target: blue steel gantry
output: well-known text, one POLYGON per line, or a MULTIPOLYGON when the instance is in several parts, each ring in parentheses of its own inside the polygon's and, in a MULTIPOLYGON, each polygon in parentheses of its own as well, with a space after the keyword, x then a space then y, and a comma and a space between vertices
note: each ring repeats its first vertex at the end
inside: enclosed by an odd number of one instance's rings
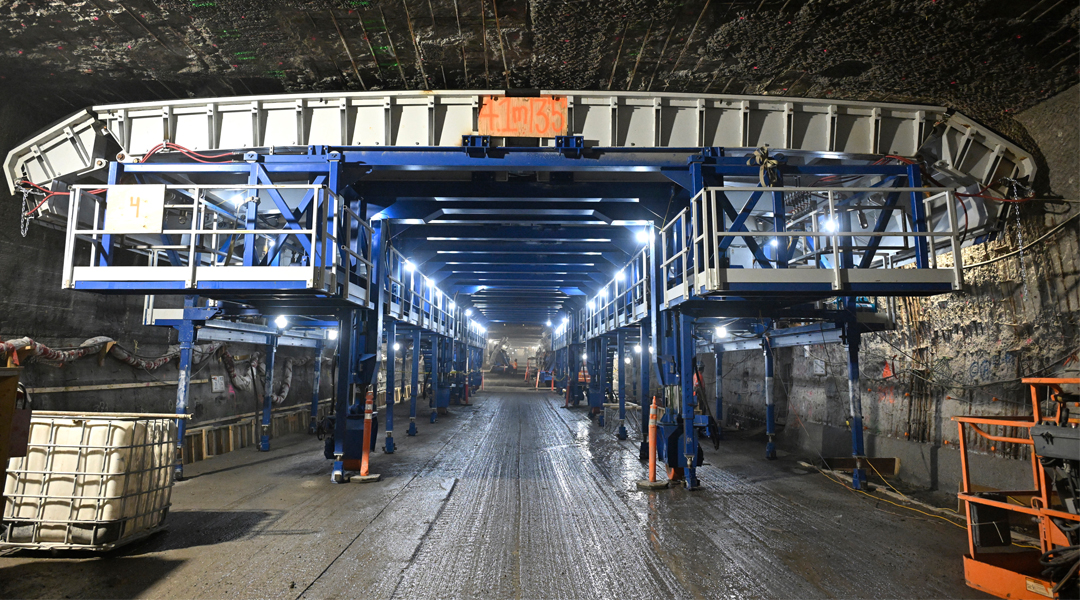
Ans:
MULTIPOLYGON (((37 217, 66 230, 65 288, 98 292, 183 297, 183 308, 155 308, 156 322, 180 330, 181 374, 176 411, 185 412, 191 345, 205 331, 226 331, 268 347, 263 447, 268 441, 274 350, 279 343, 327 344, 336 331, 338 376, 332 449, 334 481, 344 481, 356 451, 348 416, 360 415, 363 398, 378 387, 378 372, 385 361, 385 452, 395 452, 393 413, 399 355, 411 362, 408 435, 416 435, 417 397, 428 394, 431 423, 453 400, 465 404, 479 380, 488 323, 551 323, 556 383, 569 405, 585 402, 603 426, 605 404, 618 407, 617 436, 626 440, 626 368, 614 375, 614 360, 636 362, 643 432, 653 388, 662 410, 659 452, 673 478, 694 489, 702 459, 698 433, 722 434, 722 385, 710 407, 696 382, 698 354, 716 352, 716 381, 720 381, 722 352, 761 347, 766 370, 766 457, 775 458, 776 419, 772 377, 773 351, 788 344, 844 341, 849 353, 852 454, 863 459, 858 353, 862 333, 890 327, 866 299, 941 294, 961 289, 960 246, 993 234, 998 208, 958 191, 975 192, 1001 178, 1032 175, 1030 158, 977 124, 933 107, 717 96, 556 94, 568 97, 568 135, 535 141, 473 136, 482 99, 502 92, 445 92, 423 96, 391 94, 251 98, 103 107, 73 117, 12 152, 5 166, 13 186, 21 179, 71 194, 65 206, 50 199, 37 217), (104 156, 109 143, 121 147, 114 161, 104 156), (924 171, 945 185, 924 186, 924 171), (266 326, 243 322, 269 316, 266 326)), ((862 488, 866 475, 856 467, 853 484, 862 488)))

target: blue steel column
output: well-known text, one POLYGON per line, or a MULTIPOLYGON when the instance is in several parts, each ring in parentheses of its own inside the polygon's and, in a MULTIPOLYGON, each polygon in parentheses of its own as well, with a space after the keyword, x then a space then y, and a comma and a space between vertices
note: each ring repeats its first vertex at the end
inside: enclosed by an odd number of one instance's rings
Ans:
MULTIPOLYGON (((928 232, 923 192, 911 192, 911 201, 913 232, 928 232)), ((920 236, 915 238, 914 244, 916 251, 916 267, 921 269, 930 267, 928 238, 920 236)), ((907 165, 908 182, 910 187, 921 187, 921 172, 918 164, 907 165)))
POLYGON ((393 438, 393 418, 395 387, 394 373, 396 362, 396 352, 394 348, 396 340, 396 321, 389 319, 386 328, 387 342, 386 359, 387 371, 385 388, 385 407, 386 411, 385 420, 385 451, 388 455, 396 450, 393 438))
MULTIPOLYGON (((608 338, 602 336, 594 341, 594 346, 597 350, 595 359, 590 358, 597 367, 597 378, 598 384, 596 388, 599 390, 599 410, 597 422, 600 427, 605 427, 604 410, 604 402, 606 399, 606 390, 609 380, 609 375, 607 370, 608 350, 608 338)), ((595 410, 598 406, 592 406, 590 401, 591 410, 595 410)))
POLYGON ((344 474, 343 459, 346 434, 346 421, 351 400, 353 385, 352 371, 354 358, 353 354, 355 330, 355 310, 344 310, 341 314, 338 339, 337 384, 335 404, 334 461, 331 477, 331 481, 337 483, 343 483, 347 481, 344 474))
POLYGON ((625 389, 626 371, 628 364, 625 343, 626 332, 620 328, 616 335, 616 340, 619 364, 618 391, 619 415, 619 423, 616 437, 621 440, 627 440, 627 430, 625 426, 626 411, 625 402, 625 389))
POLYGON ((849 324, 846 334, 848 347, 849 404, 852 440, 852 454, 856 462, 853 472, 852 486, 856 489, 866 489, 866 473, 862 466, 862 459, 865 458, 860 382, 859 377, 859 361, 858 356, 861 343, 861 335, 854 327, 849 324))
POLYGON ((698 485, 696 474, 697 438, 694 426, 695 418, 696 398, 694 392, 694 380, 693 361, 695 354, 695 344, 693 336, 695 321, 694 317, 679 313, 679 364, 682 401, 683 437, 682 449, 685 460, 686 489, 695 489, 698 485))
POLYGON ((719 439, 722 439, 723 431, 723 366, 722 368, 723 355, 722 346, 718 343, 715 348, 715 412, 716 426, 719 439))
POLYGON ((267 347, 265 384, 264 389, 264 399, 262 415, 262 421, 259 451, 269 451, 270 435, 270 430, 272 414, 273 386, 273 376, 276 352, 278 344, 278 335, 270 335, 267 347))
POLYGON ((432 382, 431 396, 429 400, 429 404, 431 409, 430 418, 430 423, 437 423, 437 403, 439 383, 439 357, 440 355, 439 348, 441 340, 437 335, 433 337, 431 344, 431 384, 432 382))
POLYGON ((768 441, 766 447, 766 458, 772 460, 776 458, 775 443, 775 402, 773 385, 774 381, 774 353, 767 335, 762 336, 762 345, 765 362, 765 389, 766 411, 766 432, 768 441))
MULTIPOLYGON (((245 198, 245 202, 243 205, 244 229, 249 230, 257 229, 257 209, 258 205, 257 201, 248 202, 245 198)), ((255 255, 255 235, 251 234, 244 234, 244 241, 243 266, 256 266, 255 255)), ((259 163, 251 163, 247 184, 251 185, 255 185, 259 184, 259 171, 261 167, 259 163)), ((258 194, 258 190, 254 193, 258 194)))
POLYGON ((648 460, 649 452, 648 439, 649 414, 651 405, 650 386, 650 375, 651 363, 649 349, 652 341, 649 335, 649 326, 643 323, 639 325, 639 331, 641 352, 639 356, 640 382, 640 394, 639 398, 641 417, 641 425, 642 439, 639 449, 639 460, 648 460))
MULTIPOLYGON (((772 192, 773 204, 773 215, 774 231, 779 232, 784 232, 786 228, 785 212, 786 212, 784 196, 783 192, 772 192)), ((788 242, 790 238, 778 236, 773 238, 776 243, 774 256, 776 261, 776 268, 788 268, 788 263, 787 256, 788 242)))
POLYGON ((414 333, 412 361, 412 374, 411 387, 410 410, 410 424, 407 433, 408 437, 417 435, 416 418, 416 409, 419 390, 419 375, 421 348, 422 330, 418 327, 414 333))
POLYGON ((573 343, 577 324, 574 312, 570 312, 566 330, 567 374, 566 401, 563 405, 567 407, 576 402, 576 390, 580 371, 577 352, 573 343))
POLYGON ((315 348, 315 354, 313 374, 312 397, 309 427, 309 434, 315 433, 317 426, 319 401, 319 397, 321 384, 321 371, 322 357, 324 346, 323 340, 317 340, 315 348))
MULTIPOLYGON (((178 382, 175 413, 180 416, 186 414, 190 388, 194 335, 194 325, 191 319, 185 318, 177 328, 180 347, 178 382)), ((185 436, 187 419, 183 418, 177 418, 177 446, 176 461, 174 469, 174 478, 180 481, 183 477, 183 445, 185 436)), ((197 296, 185 296, 184 305, 185 311, 194 308, 197 301, 197 296)))

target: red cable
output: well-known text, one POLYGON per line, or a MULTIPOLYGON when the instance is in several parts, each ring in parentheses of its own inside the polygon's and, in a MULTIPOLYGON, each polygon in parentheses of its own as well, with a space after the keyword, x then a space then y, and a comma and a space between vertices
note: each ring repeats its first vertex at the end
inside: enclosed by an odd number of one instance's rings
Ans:
MULTIPOLYGON (((155 154, 163 149, 167 149, 176 151, 191 159, 204 164, 215 164, 216 161, 206 160, 203 159, 211 159, 231 157, 237 153, 224 153, 215 155, 199 156, 193 151, 180 145, 169 142, 164 142, 153 147, 145 154, 139 162, 145 162, 155 154)), ((57 192, 49 190, 28 180, 24 180, 19 183, 31 186, 47 194, 35 207, 25 213, 26 216, 32 215, 54 196, 63 196, 70 195, 70 192, 57 192)), ((107 190, 103 189, 93 190, 87 192, 93 194, 101 193, 107 190)))

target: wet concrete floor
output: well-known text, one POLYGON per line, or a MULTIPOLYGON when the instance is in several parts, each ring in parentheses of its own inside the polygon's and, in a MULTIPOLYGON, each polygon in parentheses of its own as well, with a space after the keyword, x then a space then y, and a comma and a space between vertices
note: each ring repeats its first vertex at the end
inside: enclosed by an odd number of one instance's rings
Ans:
POLYGON ((373 465, 384 478, 378 483, 332 485, 321 442, 300 434, 275 440, 269 454, 244 449, 187 466, 188 479, 175 485, 167 531, 109 554, 6 552, 0 555, 0 598, 409 598, 587 598, 984 598, 963 584, 961 557, 967 546, 962 529, 852 493, 788 455, 767 463, 760 441, 727 440, 717 452, 708 443, 700 490, 637 491, 635 483, 645 472, 637 458, 638 432, 625 442, 587 419, 584 409, 565 409, 553 394, 515 387, 508 380, 475 396, 473 407, 454 407, 434 425, 418 418, 419 436, 406 437, 407 406, 395 410, 398 452, 374 455, 373 465))

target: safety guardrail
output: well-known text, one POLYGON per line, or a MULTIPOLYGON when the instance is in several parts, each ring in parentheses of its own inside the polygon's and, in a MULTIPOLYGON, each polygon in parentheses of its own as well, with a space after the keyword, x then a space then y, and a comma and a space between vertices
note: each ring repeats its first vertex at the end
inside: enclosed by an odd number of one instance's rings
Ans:
POLYGON ((929 295, 957 290, 962 287, 961 232, 958 225, 955 193, 951 189, 912 187, 820 188, 812 187, 708 187, 661 230, 658 271, 662 274, 660 305, 664 309, 696 296, 731 295, 747 296, 795 293, 820 293, 826 295, 929 295), (791 195, 814 194, 822 199, 816 208, 796 217, 787 214, 791 195), (723 209, 731 208, 732 196, 739 194, 750 196, 734 218, 723 209), (940 248, 952 251, 952 264, 939 269, 937 252, 940 248), (773 197, 773 204, 760 210, 755 205, 764 193, 773 197), (898 202, 899 195, 911 196, 907 206, 898 202), (943 212, 936 221, 926 216, 943 212), (868 217, 875 216, 873 227, 868 217))
POLYGON ((386 301, 385 314, 391 318, 464 343, 470 346, 482 348, 486 345, 485 328, 471 318, 447 295, 440 290, 433 281, 419 272, 415 265, 394 248, 390 246, 388 253, 387 276, 385 280, 386 301))
POLYGON ((372 292, 371 227, 322 184, 247 185, 137 185, 80 186, 72 187, 66 231, 63 287, 75 289, 135 293, 194 293, 215 296, 301 293, 341 298, 366 307, 372 292))
POLYGON ((595 298, 588 301, 580 322, 586 338, 592 338, 607 332, 634 324, 647 316, 649 309, 649 279, 648 274, 650 266, 648 246, 645 247, 609 282, 603 286, 595 298))

